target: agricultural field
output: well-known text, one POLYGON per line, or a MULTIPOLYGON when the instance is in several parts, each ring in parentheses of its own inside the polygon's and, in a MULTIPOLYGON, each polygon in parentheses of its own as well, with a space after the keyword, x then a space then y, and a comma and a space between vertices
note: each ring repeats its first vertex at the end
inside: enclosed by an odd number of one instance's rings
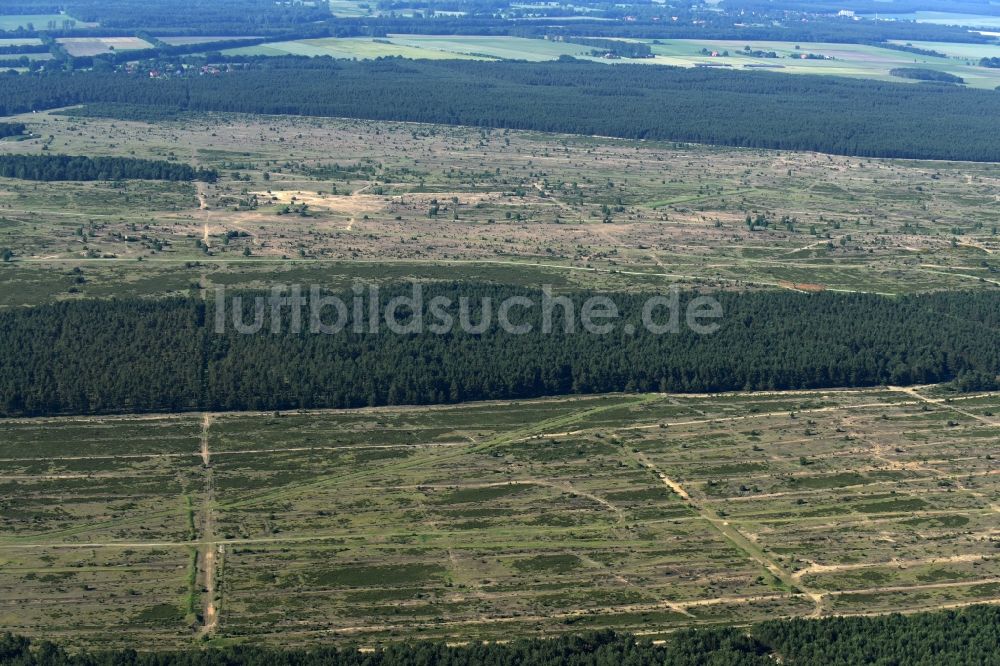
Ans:
POLYGON ((672 40, 656 43, 651 40, 642 40, 650 43, 656 57, 654 62, 689 67, 708 64, 736 69, 759 68, 787 74, 819 74, 881 80, 906 81, 889 74, 893 68, 916 67, 950 73, 962 77, 970 87, 994 89, 1000 84, 1000 72, 977 66, 978 59, 1000 53, 1000 45, 951 44, 934 42, 912 43, 913 46, 941 52, 956 57, 945 59, 865 45, 817 43, 797 44, 786 42, 755 42, 715 40, 672 40), (746 46, 751 46, 752 51, 776 52, 778 58, 762 58, 743 54, 746 46), (708 57, 702 54, 702 49, 730 56, 708 57), (803 55, 825 56, 830 59, 802 59, 803 55))
POLYGON ((4 486, 0 551, 0 622, 9 630, 77 645, 181 646, 208 632, 220 643, 236 640, 292 644, 339 638, 370 644, 403 636, 468 640, 612 627, 657 637, 678 627, 747 623, 768 618, 942 608, 1000 600, 996 523, 1000 493, 996 463, 985 451, 1000 434, 1000 395, 943 396, 936 387, 757 394, 599 396, 443 407, 300 413, 28 419, 0 421, 0 482, 4 486))
POLYGON ((323 38, 271 43, 223 50, 224 55, 235 56, 276 56, 293 55, 314 57, 319 56, 328 56, 345 59, 372 59, 382 57, 401 57, 415 59, 483 59, 479 57, 452 53, 402 44, 392 40, 364 38, 323 38))
POLYGON ((499 59, 538 61, 553 60, 565 55, 586 59, 596 59, 589 56, 593 48, 575 44, 543 40, 505 37, 392 35, 391 39, 395 42, 424 50, 440 51, 444 53, 465 54, 469 53, 499 59))
POLYGON ((366 16, 375 13, 374 7, 367 3, 350 0, 330 0, 329 4, 332 14, 337 17, 353 17, 366 16))
POLYGON ((62 44, 70 55, 75 57, 92 56, 118 51, 146 49, 152 48, 152 44, 142 39, 135 37, 72 37, 56 39, 58 43, 62 44))
POLYGON ((366 59, 394 56, 416 59, 503 59, 537 61, 555 60, 563 54, 590 60, 591 47, 543 40, 511 37, 392 35, 383 39, 359 38, 330 38, 271 43, 256 46, 232 49, 223 52, 228 55, 295 55, 366 59))
POLYGON ((992 164, 899 161, 581 137, 359 120, 225 116, 188 116, 153 124, 37 113, 21 117, 37 138, 2 141, 2 152, 119 155, 180 160, 220 171, 216 185, 146 181, 45 183, 0 178, 0 246, 12 249, 16 260, 0 265, 6 285, 0 304, 11 305, 66 298, 185 293, 198 285, 258 286, 276 279, 346 285, 353 279, 484 279, 499 282, 626 290, 677 282, 720 288, 830 289, 894 294, 949 288, 996 288, 998 277, 1000 169, 992 164))
POLYGON ((964 78, 970 87, 993 89, 1000 85, 1000 71, 978 67, 979 58, 1000 54, 1000 45, 985 45, 934 43, 916 43, 912 45, 946 53, 954 57, 944 59, 865 45, 820 43, 799 45, 789 42, 753 42, 714 40, 635 40, 651 44, 655 58, 606 60, 591 55, 593 47, 557 41, 499 36, 475 36, 392 35, 384 39, 358 38, 331 38, 278 42, 225 50, 226 55, 293 55, 367 59, 390 56, 418 59, 495 59, 545 61, 565 56, 614 64, 623 62, 688 67, 709 66, 741 70, 754 68, 790 74, 817 74, 881 80, 907 81, 890 75, 891 68, 917 67, 950 73, 964 78), (744 54, 743 49, 749 45, 754 50, 777 53, 779 58, 762 58, 744 54), (809 53, 829 59, 801 59, 809 53), (717 57, 705 56, 704 50, 720 53, 717 57))
POLYGON ((923 42, 906 42, 915 47, 937 51, 957 60, 974 64, 984 57, 1000 57, 1000 43, 994 44, 969 44, 957 43, 923 42))

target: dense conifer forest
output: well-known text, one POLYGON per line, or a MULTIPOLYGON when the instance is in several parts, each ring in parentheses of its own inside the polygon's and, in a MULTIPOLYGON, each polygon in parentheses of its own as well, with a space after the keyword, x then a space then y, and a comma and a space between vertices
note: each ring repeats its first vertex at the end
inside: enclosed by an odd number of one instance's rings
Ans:
POLYGON ((1000 94, 956 87, 863 81, 829 77, 679 69, 622 64, 611 67, 598 63, 448 62, 388 60, 356 63, 291 57, 255 60, 248 69, 217 76, 157 80, 117 73, 86 73, 7 77, 0 89, 0 116, 85 103, 106 103, 177 110, 309 115, 428 122, 779 149, 802 150, 871 157, 923 158, 1000 162, 1000 133, 995 132, 994 119, 1000 116, 1000 94))
MULTIPOLYGON (((303 307, 301 331, 293 333, 292 309, 283 307, 281 320, 271 320, 271 303, 263 296, 260 332, 246 335, 235 330, 232 307, 226 308, 224 333, 216 333, 216 307, 191 299, 68 302, 0 312, 0 416, 158 411, 277 409, 447 403, 473 400, 530 398, 547 395, 653 391, 686 392, 817 388, 943 382, 958 378, 975 385, 1000 375, 1000 293, 963 292, 893 299, 853 294, 722 293, 716 296, 723 312, 717 331, 706 336, 688 329, 683 320, 689 296, 680 297, 681 324, 677 332, 649 333, 639 319, 646 296, 621 294, 613 298, 622 315, 605 335, 586 332, 580 321, 567 333, 561 306, 552 305, 552 333, 543 333, 543 298, 536 292, 480 284, 425 287, 423 332, 392 333, 383 322, 373 334, 367 316, 359 333, 349 311, 340 331, 331 334, 311 333, 311 311, 303 307), (512 325, 532 324, 530 334, 511 334, 500 329, 496 315, 501 300, 516 295, 528 296, 536 305, 513 311, 512 325), (441 335, 429 327, 442 321, 426 305, 437 295, 453 301, 444 311, 453 317, 454 331, 441 335), (480 333, 461 331, 459 298, 468 297, 467 322, 480 324, 489 297, 492 321, 480 333)), ((254 294, 244 294, 241 321, 249 326, 255 322, 254 294)), ((399 286, 380 294, 382 312, 391 298, 411 293, 399 286)), ((588 293, 576 293, 571 298, 577 319, 588 293)), ((339 319, 334 309, 326 309, 323 321, 330 325, 339 319)), ((665 324, 670 309, 660 309, 653 320, 665 324)), ((399 320, 403 325, 416 322, 403 307, 399 320)), ((352 293, 341 295, 352 312, 352 293)))
POLYGON ((26 126, 22 123, 0 123, 0 138, 23 135, 26 131, 26 126))
POLYGON ((214 183, 219 175, 214 170, 196 169, 188 165, 165 161, 115 157, 96 157, 57 155, 9 155, 0 155, 0 177, 40 181, 65 181, 124 180, 128 179, 145 180, 189 181, 198 180, 214 183))
POLYGON ((237 666, 245 664, 324 666, 546 666, 565 663, 577 666, 765 666, 778 663, 794 666, 858 666, 864 664, 922 666, 956 666, 972 664, 995 664, 1000 653, 1000 608, 980 606, 954 611, 874 617, 780 620, 764 623, 745 630, 728 628, 679 631, 661 645, 609 631, 548 639, 521 639, 501 644, 473 644, 457 646, 428 642, 400 643, 364 653, 350 647, 283 650, 256 646, 239 646, 199 651, 151 653, 126 650, 111 652, 70 653, 49 642, 36 642, 8 634, 0 637, 0 664, 23 666, 201 666, 237 666))

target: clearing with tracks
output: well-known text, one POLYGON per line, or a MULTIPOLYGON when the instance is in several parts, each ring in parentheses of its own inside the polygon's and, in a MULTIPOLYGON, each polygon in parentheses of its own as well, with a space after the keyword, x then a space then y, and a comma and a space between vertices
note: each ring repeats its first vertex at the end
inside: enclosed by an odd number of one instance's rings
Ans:
POLYGON ((73 644, 178 646, 201 636, 298 644, 337 636, 369 644, 404 635, 464 640, 609 627, 660 636, 678 627, 746 623, 774 617, 909 611, 1000 601, 1000 567, 997 562, 1000 472, 988 446, 1000 436, 1000 394, 953 395, 933 387, 705 395, 612 395, 439 407, 307 412, 17 419, 0 422, 0 482, 5 500, 0 548, 0 621, 7 629, 73 644))

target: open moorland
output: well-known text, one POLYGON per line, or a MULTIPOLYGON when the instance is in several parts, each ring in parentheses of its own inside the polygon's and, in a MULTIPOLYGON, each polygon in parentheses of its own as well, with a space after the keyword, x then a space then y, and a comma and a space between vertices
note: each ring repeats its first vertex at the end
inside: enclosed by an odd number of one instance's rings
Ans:
POLYGON ((0 624, 18 633, 55 638, 68 645, 181 645, 199 637, 292 644, 337 638, 368 644, 403 636, 465 640, 610 627, 658 636, 680 627, 746 623, 778 617, 910 611, 1000 601, 997 555, 998 470, 986 444, 1000 438, 1000 395, 943 396, 937 388, 889 389, 714 395, 613 395, 446 407, 286 413, 7 420, 0 423, 0 482, 4 490, 0 555, 0 624))
POLYGON ((126 156, 173 160, 220 171, 217 184, 148 181, 47 182, 0 179, 0 246, 12 249, 15 260, 0 266, 7 285, 0 300, 5 305, 73 297, 186 292, 196 283, 259 286, 264 279, 343 285, 352 279, 455 278, 624 289, 681 281, 719 287, 862 291, 895 294, 934 289, 995 287, 998 283, 1000 170, 995 164, 905 161, 647 142, 389 122, 248 116, 193 115, 156 123, 73 117, 47 113, 22 116, 35 138, 0 141, 4 153, 126 156))

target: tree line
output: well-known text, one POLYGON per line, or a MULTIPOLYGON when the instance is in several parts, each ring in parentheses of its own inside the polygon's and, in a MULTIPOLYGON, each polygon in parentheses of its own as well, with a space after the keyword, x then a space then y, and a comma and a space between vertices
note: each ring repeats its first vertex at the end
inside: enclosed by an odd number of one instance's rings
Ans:
POLYGON ((576 666, 767 666, 778 662, 792 666, 857 666, 861 665, 952 666, 996 663, 1000 644, 1000 609, 993 606, 972 606, 967 609, 872 617, 773 620, 743 630, 725 627, 680 630, 669 635, 661 644, 610 630, 549 638, 522 638, 502 643, 450 645, 442 642, 420 641, 393 643, 363 653, 353 646, 323 646, 282 649, 258 645, 232 645, 228 647, 156 652, 131 649, 70 652, 48 641, 34 642, 25 637, 8 634, 0 636, 0 664, 23 666, 236 666, 259 664, 281 666, 550 666, 561 663, 576 666))
POLYGON ((9 77, 0 88, 0 116, 93 102, 183 110, 347 117, 466 125, 776 149, 801 150, 871 157, 1000 161, 1000 133, 995 132, 993 119, 1000 116, 1000 98, 994 91, 758 72, 691 70, 628 64, 612 66, 571 60, 546 63, 388 60, 356 62, 291 57, 253 60, 247 68, 213 77, 194 76, 165 80, 121 73, 81 72, 9 77))
MULTIPOLYGON (((99 23, 102 29, 116 29, 179 28, 192 27, 210 30, 209 34, 256 34, 260 30, 300 25, 331 18, 327 3, 287 2, 274 2, 270 0, 214 0, 210 3, 199 0, 163 0, 153 3, 137 3, 132 0, 69 0, 65 2, 18 0, 12 7, 4 9, 3 13, 34 15, 57 15, 63 13, 82 22, 99 23)), ((34 26, 44 30, 45 26, 34 26)))
POLYGON ((189 165, 167 161, 117 157, 96 157, 57 155, 31 155, 7 154, 0 156, 0 176, 26 180, 43 181, 148 180, 216 182, 218 175, 215 170, 197 169, 189 165))
POLYGON ((22 123, 6 123, 0 122, 0 138, 4 138, 14 136, 21 136, 27 131, 26 126, 22 123))
MULTIPOLYGON (((222 333, 216 333, 216 305, 193 299, 84 301, 0 311, 0 416, 166 411, 251 410, 455 403, 464 401, 615 392, 686 392, 799 389, 944 382, 976 374, 996 377, 1000 372, 1000 292, 960 292, 893 299, 862 294, 716 293, 723 314, 718 331, 704 336, 682 325, 677 333, 653 334, 640 321, 645 294, 617 294, 613 299, 621 313, 612 332, 600 336, 583 330, 579 322, 569 333, 563 328, 564 308, 553 308, 553 332, 543 333, 542 296, 536 291, 486 284, 425 285, 425 302, 439 295, 451 300, 454 322, 461 316, 457 305, 462 297, 469 298, 468 322, 476 324, 491 306, 491 318, 481 331, 392 333, 384 324, 374 333, 364 321, 358 333, 350 313, 342 331, 329 335, 312 333, 307 325, 295 332, 291 309, 282 310, 277 335, 269 313, 256 334, 238 333, 229 306, 222 333), (511 296, 525 296, 538 305, 523 311, 515 323, 532 325, 529 334, 513 335, 498 326, 497 305, 511 296)), ((255 322, 254 297, 267 295, 246 293, 240 322, 255 322)), ((383 288, 381 304, 411 293, 407 286, 383 288)), ((589 293, 569 294, 577 318, 589 293)), ((691 296, 683 296, 677 307, 684 308, 691 296)), ((351 305, 353 293, 339 295, 351 305)), ((309 323, 309 307, 299 313, 309 323)))
POLYGON ((44 53, 48 52, 50 48, 48 44, 43 43, 39 44, 27 44, 19 43, 17 44, 0 46, 0 55, 23 54, 31 54, 44 53))
POLYGON ((921 81, 932 82, 956 84, 964 84, 965 80, 961 77, 947 72, 924 68, 894 68, 890 70, 890 75, 903 78, 921 81))

